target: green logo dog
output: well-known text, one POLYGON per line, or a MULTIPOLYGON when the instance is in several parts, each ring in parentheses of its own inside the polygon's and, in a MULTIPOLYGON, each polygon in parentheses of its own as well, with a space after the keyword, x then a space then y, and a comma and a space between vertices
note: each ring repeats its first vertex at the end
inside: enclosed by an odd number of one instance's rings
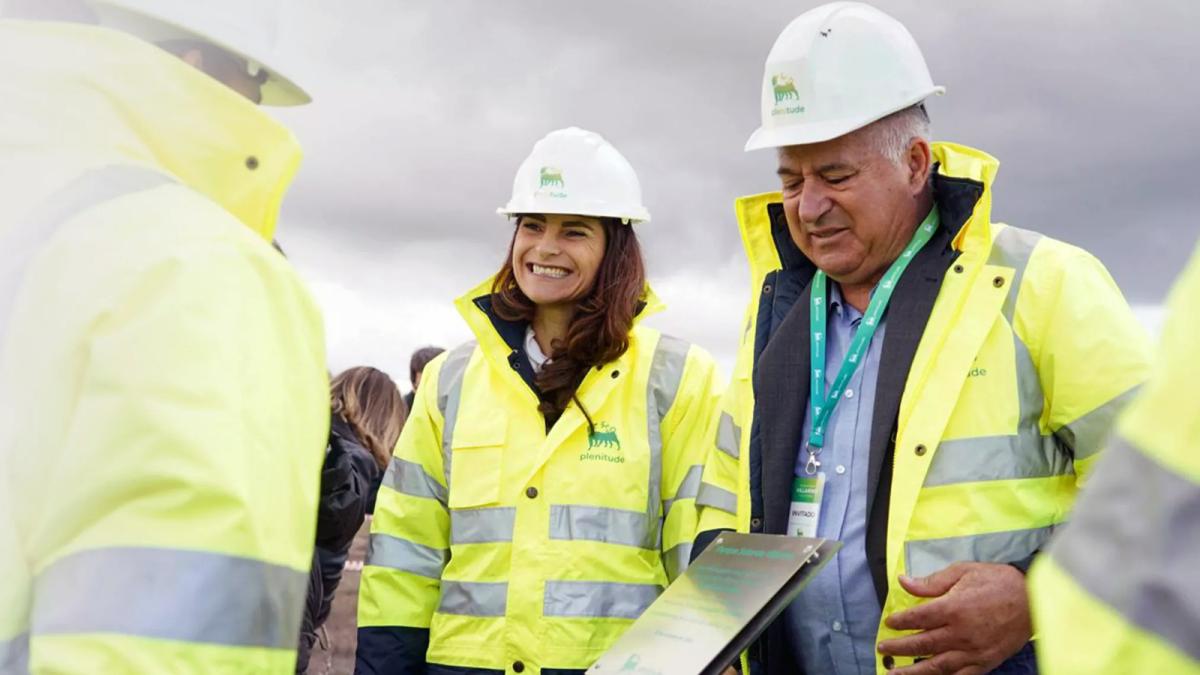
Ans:
POLYGON ((599 448, 621 450, 621 445, 616 430, 612 425, 607 422, 600 422, 592 433, 588 437, 589 450, 599 448))
POLYGON ((794 100, 799 100, 799 95, 795 87, 793 78, 785 74, 772 75, 772 83, 774 94, 775 103, 778 104, 785 101, 794 100))
POLYGON ((553 167, 542 167, 540 170, 540 187, 544 188, 548 187, 561 189, 565 187, 561 169, 553 167))

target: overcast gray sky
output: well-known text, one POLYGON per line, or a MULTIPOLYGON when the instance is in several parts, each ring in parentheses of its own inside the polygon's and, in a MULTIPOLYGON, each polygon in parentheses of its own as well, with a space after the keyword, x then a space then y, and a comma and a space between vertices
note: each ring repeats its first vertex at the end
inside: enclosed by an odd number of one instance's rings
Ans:
MULTIPOLYGON (((340 3, 291 0, 284 46, 318 99, 312 106, 280 112, 306 147, 307 160, 286 202, 280 238, 326 311, 331 368, 370 363, 404 378, 410 350, 429 342, 450 346, 470 336, 450 304, 454 298, 496 270, 512 230, 493 210, 508 199, 513 173, 536 140, 552 129, 575 125, 602 133, 626 155, 639 174, 653 221, 639 229, 653 284, 669 308, 651 323, 710 348, 724 363, 731 363, 739 320, 751 292, 731 207, 735 196, 777 189, 772 152, 743 153, 742 145, 757 125, 762 61, 784 25, 817 2, 642 0, 571 1, 351 0, 340 3)), ((1002 161, 995 189, 994 218, 1078 244, 1098 255, 1148 322, 1197 240, 1200 193, 1191 183, 1200 173, 1200 79, 1194 52, 1200 35, 1200 2, 1030 1, 880 2, 874 4, 904 22, 921 45, 935 81, 949 91, 929 104, 936 137, 984 149, 1002 161)))

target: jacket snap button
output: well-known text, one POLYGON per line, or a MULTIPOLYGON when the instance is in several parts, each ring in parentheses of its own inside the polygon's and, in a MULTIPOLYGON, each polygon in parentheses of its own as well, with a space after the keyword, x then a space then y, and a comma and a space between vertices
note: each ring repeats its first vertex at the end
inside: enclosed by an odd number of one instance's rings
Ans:
POLYGON ((927 447, 923 444, 918 444, 915 449, 915 454, 918 456, 924 456, 927 451, 927 447))
POLYGON ((617 379, 618 378, 620 373, 618 370, 614 370, 611 374, 611 378, 613 379, 617 379))
POLYGON ((245 161, 245 166, 250 170, 256 170, 259 165, 259 161, 257 157, 253 156, 248 156, 245 161))
POLYGON ((882 663, 886 669, 890 670, 895 666, 894 659, 891 655, 884 655, 882 659, 882 663))
POLYGON ((762 291, 764 295, 769 295, 772 291, 772 286, 769 284, 765 284, 762 291))
POLYGON ((510 360, 510 366, 511 366, 513 370, 519 370, 519 365, 518 361, 514 359, 515 360, 510 360))
POLYGON ((751 521, 751 527, 753 531, 757 531, 761 529, 762 525, 762 518, 753 518, 751 521))
POLYGON ((959 273, 959 274, 963 273, 965 269, 963 265, 959 264, 956 264, 953 269, 955 273, 959 273))
POLYGON ((996 288, 1000 288, 1004 286, 1005 282, 1004 278, 998 276, 993 279, 993 284, 996 288))
POLYGON ((526 491, 526 496, 530 499, 535 499, 538 495, 538 491, 536 487, 529 487, 526 491))
POLYGON ((522 661, 517 661, 513 663, 512 668, 514 672, 519 673, 523 672, 525 667, 522 661))

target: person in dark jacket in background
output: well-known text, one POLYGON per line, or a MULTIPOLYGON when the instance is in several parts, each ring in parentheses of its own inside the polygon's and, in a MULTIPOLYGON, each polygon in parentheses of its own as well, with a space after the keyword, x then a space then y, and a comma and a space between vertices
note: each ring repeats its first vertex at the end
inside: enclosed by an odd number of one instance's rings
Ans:
POLYGON ((404 396, 404 400, 407 407, 410 411, 421 379, 421 375, 426 365, 437 356, 445 351, 444 348, 433 346, 426 346, 415 351, 410 358, 410 380, 412 387, 412 391, 404 396))
POLYGON ((304 616, 302 622, 296 673, 307 672, 310 653, 317 638, 317 630, 327 619, 351 544, 367 513, 372 511, 376 494, 407 414, 407 408, 396 385, 386 373, 370 367, 355 367, 342 372, 331 383, 331 426, 327 452, 322 472, 314 558, 304 616))

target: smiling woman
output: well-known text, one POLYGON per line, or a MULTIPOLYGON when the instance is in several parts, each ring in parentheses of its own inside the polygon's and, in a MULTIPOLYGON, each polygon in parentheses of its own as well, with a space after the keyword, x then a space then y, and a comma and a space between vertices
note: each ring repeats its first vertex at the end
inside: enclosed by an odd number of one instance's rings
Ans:
POLYGON ((542 394, 541 412, 555 420, 569 404, 589 367, 600 365, 620 356, 628 347, 629 333, 645 290, 644 264, 634 229, 613 218, 528 214, 519 217, 508 260, 493 282, 494 310, 503 320, 528 322, 541 353, 550 357, 538 370, 535 381, 542 394))
POLYGON ((599 135, 574 128, 554 132, 539 142, 518 171, 511 201, 500 211, 516 219, 512 242, 500 271, 458 301, 458 307, 477 338, 430 363, 378 497, 369 553, 360 588, 358 672, 495 673, 583 673, 684 569, 690 557, 703 464, 714 435, 719 384, 712 359, 705 351, 640 325, 640 319, 661 307, 648 287, 634 223, 648 220, 636 174, 624 158, 599 135))

